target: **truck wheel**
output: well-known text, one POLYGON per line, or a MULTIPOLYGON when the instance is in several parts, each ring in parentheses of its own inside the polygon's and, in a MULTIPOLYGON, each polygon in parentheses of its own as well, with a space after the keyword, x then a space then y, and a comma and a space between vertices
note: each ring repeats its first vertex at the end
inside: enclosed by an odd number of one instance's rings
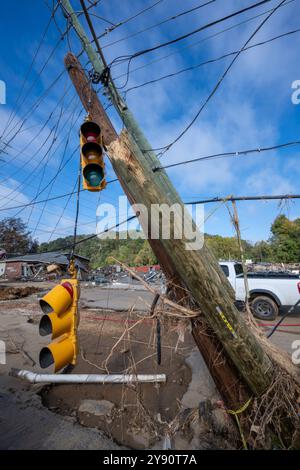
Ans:
POLYGON ((254 316, 260 319, 265 320, 275 320, 279 312, 279 310, 278 306, 274 300, 267 296, 257 296, 252 300, 251 305, 252 311, 254 316))

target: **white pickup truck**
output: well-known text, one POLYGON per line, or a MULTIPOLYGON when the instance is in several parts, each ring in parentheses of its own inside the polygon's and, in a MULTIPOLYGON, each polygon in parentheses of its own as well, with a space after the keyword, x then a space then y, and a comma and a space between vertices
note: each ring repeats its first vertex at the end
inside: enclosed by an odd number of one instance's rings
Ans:
MULTIPOLYGON (((275 273, 273 272, 259 273, 247 273, 250 296, 251 306, 253 314, 260 319, 269 320, 275 319, 278 314, 280 307, 295 305, 300 298, 300 279, 299 275, 287 273, 275 273)), ((245 299, 245 289, 242 265, 236 262, 219 262, 219 264, 235 292, 237 302, 243 302, 245 299)))

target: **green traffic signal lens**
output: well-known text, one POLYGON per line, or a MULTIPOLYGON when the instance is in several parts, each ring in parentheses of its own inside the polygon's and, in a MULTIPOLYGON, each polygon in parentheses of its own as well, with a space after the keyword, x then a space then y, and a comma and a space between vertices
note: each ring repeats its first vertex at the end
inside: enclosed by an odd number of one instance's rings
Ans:
POLYGON ((89 185, 93 187, 97 187, 100 184, 104 177, 104 173, 102 167, 98 165, 94 164, 89 164, 91 165, 88 165, 84 168, 83 175, 89 185))

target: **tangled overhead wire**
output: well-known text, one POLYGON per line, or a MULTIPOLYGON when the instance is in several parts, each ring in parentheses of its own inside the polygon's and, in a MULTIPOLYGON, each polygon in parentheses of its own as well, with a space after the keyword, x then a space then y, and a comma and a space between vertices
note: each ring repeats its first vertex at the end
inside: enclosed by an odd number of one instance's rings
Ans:
POLYGON ((104 87, 107 87, 109 83, 110 77, 110 68, 106 66, 102 73, 97 72, 95 69, 91 69, 88 73, 89 78, 93 84, 97 84, 101 83, 104 87))
POLYGON ((88 74, 89 78, 93 84, 99 84, 101 81, 101 74, 97 72, 93 69, 89 71, 88 70, 88 74))

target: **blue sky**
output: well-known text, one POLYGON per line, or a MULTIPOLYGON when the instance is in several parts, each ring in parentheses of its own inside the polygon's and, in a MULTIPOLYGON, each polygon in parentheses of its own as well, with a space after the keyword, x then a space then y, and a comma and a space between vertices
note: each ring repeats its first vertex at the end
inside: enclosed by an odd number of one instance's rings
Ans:
MULTIPOLYGON (((61 41, 59 30, 65 30, 66 22, 59 8, 55 16, 57 25, 52 21, 42 41, 42 37, 51 14, 52 1, 32 0, 1 3, 0 28, 1 51, 0 58, 0 77, 7 85, 7 103, 0 106, 0 134, 10 144, 0 166, 0 210, 0 217, 14 216, 19 212, 8 208, 29 202, 46 186, 38 200, 72 191, 76 183, 79 155, 77 151, 79 127, 85 116, 80 103, 63 68, 63 58, 69 47, 77 54, 81 45, 72 31, 68 40, 61 41), (61 165, 63 169, 53 184, 48 185, 61 165), (46 91, 60 73, 60 78, 46 91), (12 111, 13 119, 6 125, 12 111)), ((188 133, 162 157, 162 163, 167 164, 208 154, 267 146, 299 139, 300 107, 291 102, 292 82, 300 78, 299 61, 299 33, 242 53, 217 92, 188 133)), ((185 201, 215 196, 299 193, 298 182, 300 175, 299 146, 286 150, 215 160, 168 169, 170 178, 185 201)), ((127 102, 154 148, 168 144, 180 133, 193 117, 231 60, 228 58, 130 92, 126 96, 127 102)), ((277 5, 280 0, 273 0, 260 7, 177 43, 136 59, 132 62, 128 88, 241 48, 244 43, 264 17, 251 18, 277 5), (246 23, 218 35, 214 34, 248 19, 246 23)), ((154 8, 103 37, 101 43, 108 62, 119 56, 132 53, 164 42, 255 2, 250 0, 218 0, 192 13, 130 38, 126 37, 180 12, 201 4, 205 0, 162 0, 154 8)), ((75 196, 23 209, 18 215, 26 222, 35 237, 42 242, 72 233, 75 213, 75 196)), ((271 221, 280 213, 285 213, 291 218, 299 217, 300 204, 296 201, 283 205, 270 202, 243 202, 238 204, 243 239, 253 241, 269 238, 271 221)), ((82 193, 78 233, 91 233, 95 231, 97 201, 115 204, 122 191, 118 183, 114 183, 101 193, 82 193)), ((299 27, 300 1, 292 0, 277 11, 258 33, 251 43, 262 41, 299 27)), ((155 3, 150 0, 103 0, 91 12, 116 23, 155 3)), ((212 234, 234 235, 226 206, 206 205, 206 216, 216 209, 206 222, 205 231, 212 234)), ((109 24, 92 15, 97 34, 102 34, 109 24)), ((127 68, 125 64, 111 68, 113 78, 124 74, 127 68)), ((117 129, 121 129, 120 121, 111 107, 109 113, 117 129)), ((71 0, 74 10, 81 10, 79 1, 71 0)), ((108 163, 107 178, 114 178, 113 171, 108 163)), ((123 77, 116 80, 118 87, 125 83, 123 77)), ((99 93, 102 103, 107 104, 106 99, 99 93)), ((86 56, 81 56, 82 64, 87 62, 86 56)))

